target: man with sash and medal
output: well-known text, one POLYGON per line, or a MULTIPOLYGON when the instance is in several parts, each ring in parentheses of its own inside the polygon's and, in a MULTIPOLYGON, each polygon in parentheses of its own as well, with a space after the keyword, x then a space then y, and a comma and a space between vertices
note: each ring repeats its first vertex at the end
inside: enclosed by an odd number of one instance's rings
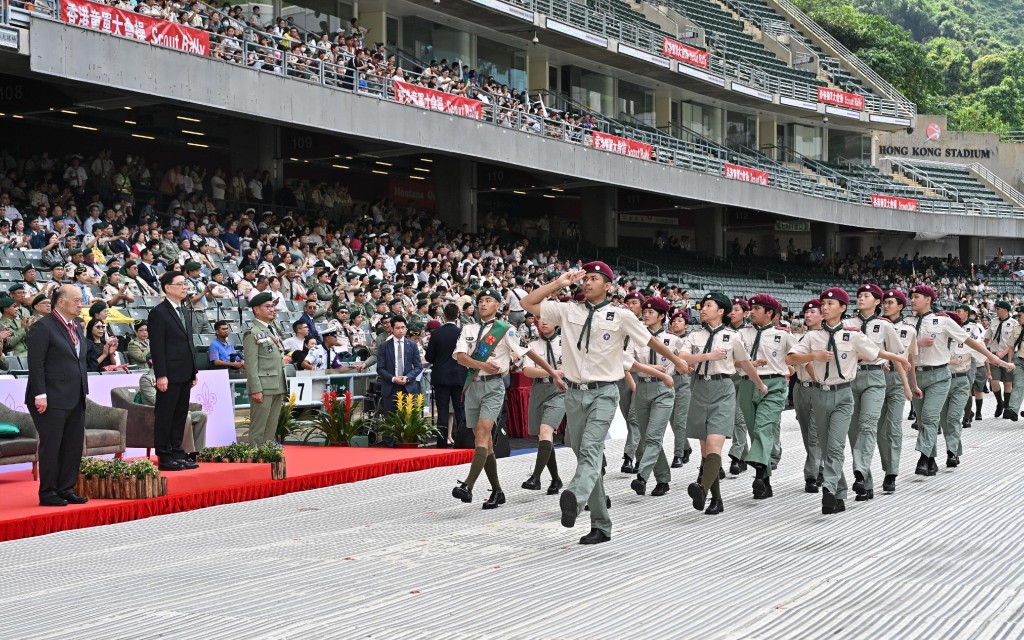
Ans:
POLYGON ((467 325, 462 328, 453 356, 462 365, 469 369, 463 391, 467 425, 473 425, 475 451, 467 478, 452 490, 452 495, 466 503, 472 502, 472 490, 481 471, 484 470, 491 485, 491 493, 483 508, 493 509, 506 502, 498 477, 492 441, 492 431, 501 411, 505 395, 503 377, 507 375, 511 359, 528 356, 551 378, 558 389, 566 390, 560 374, 541 356, 521 344, 514 328, 508 323, 495 318, 503 300, 500 291, 486 286, 478 292, 477 305, 481 320, 480 324, 467 325))
POLYGON ((658 338, 654 338, 638 317, 626 308, 611 306, 610 291, 614 277, 611 269, 603 261, 586 263, 581 270, 566 272, 535 289, 522 299, 522 307, 542 320, 561 327, 563 343, 563 369, 568 389, 565 396, 567 423, 566 438, 577 458, 576 474, 560 496, 561 525, 572 528, 585 505, 590 508, 591 532, 580 539, 580 544, 598 544, 611 540, 611 524, 602 477, 604 442, 619 402, 617 383, 624 375, 624 338, 628 335, 635 344, 645 344, 680 370, 687 371, 688 365, 658 338), (582 284, 583 301, 578 302, 557 302, 546 298, 575 283, 582 284))
POLYGON ((254 317, 250 330, 245 333, 243 339, 244 358, 248 392, 251 405, 249 439, 250 444, 258 445, 275 439, 283 398, 287 390, 283 364, 283 342, 274 325, 277 309, 271 293, 259 293, 249 301, 254 317))

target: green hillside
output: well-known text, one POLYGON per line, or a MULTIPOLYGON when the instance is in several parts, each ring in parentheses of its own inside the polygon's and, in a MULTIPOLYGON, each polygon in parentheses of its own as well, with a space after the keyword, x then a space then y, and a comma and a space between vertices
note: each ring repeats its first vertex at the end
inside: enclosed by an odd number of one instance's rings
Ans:
POLYGON ((1024 0, 793 0, 806 12, 867 63, 917 104, 920 112, 949 115, 951 127, 962 130, 999 131, 1024 130, 1024 0))

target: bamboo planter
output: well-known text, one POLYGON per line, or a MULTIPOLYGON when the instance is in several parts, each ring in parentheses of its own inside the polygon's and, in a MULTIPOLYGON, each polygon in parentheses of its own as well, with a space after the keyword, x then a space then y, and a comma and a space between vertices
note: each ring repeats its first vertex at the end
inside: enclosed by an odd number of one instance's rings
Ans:
MULTIPOLYGON (((272 480, 282 480, 286 479, 286 461, 283 457, 280 462, 271 462, 271 476, 272 480)), ((258 464, 262 462, 255 460, 248 459, 238 460, 215 459, 211 460, 199 460, 203 464, 234 463, 245 464, 254 463, 258 464)))
POLYGON ((159 475, 140 478, 128 477, 121 476, 117 477, 79 476, 74 491, 81 496, 98 499, 109 499, 130 500, 160 497, 167 495, 167 479, 159 475))

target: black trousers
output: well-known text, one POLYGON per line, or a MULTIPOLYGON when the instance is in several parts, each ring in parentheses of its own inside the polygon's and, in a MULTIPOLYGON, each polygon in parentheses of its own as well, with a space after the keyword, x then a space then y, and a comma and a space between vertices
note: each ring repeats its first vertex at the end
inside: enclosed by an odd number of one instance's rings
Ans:
POLYGON ((45 413, 41 414, 36 410, 34 402, 29 403, 29 410, 39 437, 38 455, 39 459, 39 495, 40 499, 53 497, 61 493, 72 491, 77 481, 84 447, 85 431, 85 400, 83 395, 75 408, 68 410, 60 410, 48 407, 45 413))
POLYGON ((184 459, 186 455, 182 447, 185 420, 188 413, 191 386, 191 381, 176 383, 168 383, 167 391, 162 393, 157 389, 155 405, 154 448, 160 460, 184 459))
POLYGON ((438 439, 439 443, 447 443, 447 426, 450 412, 449 403, 454 407, 454 418, 456 427, 465 422, 465 415, 462 385, 453 385, 435 384, 433 388, 437 411, 437 424, 441 433, 438 439))

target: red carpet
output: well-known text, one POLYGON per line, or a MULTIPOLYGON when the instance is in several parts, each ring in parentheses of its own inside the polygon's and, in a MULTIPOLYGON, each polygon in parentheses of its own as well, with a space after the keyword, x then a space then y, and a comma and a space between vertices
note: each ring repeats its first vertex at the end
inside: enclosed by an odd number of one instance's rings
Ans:
POLYGON ((473 450, 428 449, 340 448, 288 446, 285 451, 288 477, 284 480, 271 480, 269 464, 202 463, 198 470, 168 473, 168 496, 139 500, 92 500, 84 505, 71 505, 61 508, 38 506, 38 485, 28 471, 0 473, 0 542, 67 530, 122 522, 219 505, 258 499, 294 492, 365 480, 393 474, 471 462, 473 450))

